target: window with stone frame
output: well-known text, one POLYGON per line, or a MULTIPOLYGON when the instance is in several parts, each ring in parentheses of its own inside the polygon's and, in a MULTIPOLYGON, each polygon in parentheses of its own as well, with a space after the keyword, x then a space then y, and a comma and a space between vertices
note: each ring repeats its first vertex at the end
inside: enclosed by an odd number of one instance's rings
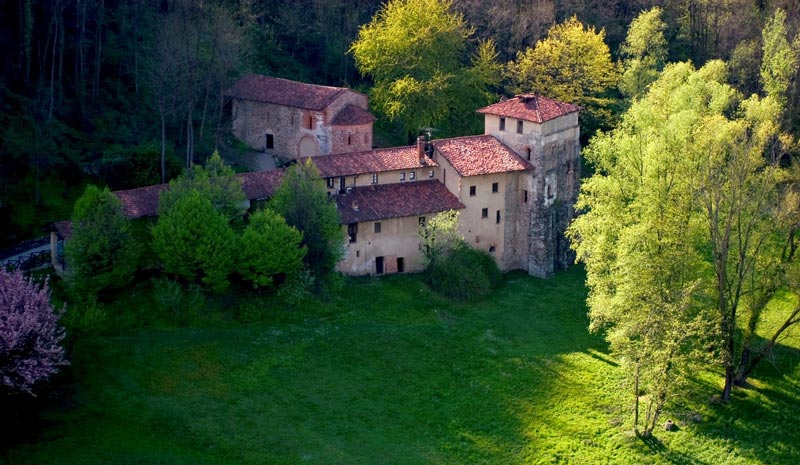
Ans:
POLYGON ((469 187, 469 195, 471 196, 475 196, 476 194, 476 185, 475 187, 474 185, 469 187))
POLYGON ((522 134, 523 132, 523 120, 518 120, 517 123, 517 128, 516 130, 517 134, 522 134))
POLYGON ((499 122, 499 130, 501 131, 505 131, 505 122, 506 122, 504 117, 500 117, 499 122))
POLYGON ((377 234, 381 233, 382 231, 382 227, 381 222, 375 222, 374 225, 374 233, 377 234))
POLYGON ((499 183, 495 182, 493 183, 492 184, 492 193, 497 193, 499 190, 499 183))
POLYGON ((488 218, 488 208, 482 208, 481 215, 482 218, 488 218))

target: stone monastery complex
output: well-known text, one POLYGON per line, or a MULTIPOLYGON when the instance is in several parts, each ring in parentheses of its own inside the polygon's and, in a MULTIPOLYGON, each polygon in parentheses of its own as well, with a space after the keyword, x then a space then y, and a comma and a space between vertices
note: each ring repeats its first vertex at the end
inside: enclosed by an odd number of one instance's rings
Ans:
MULTIPOLYGON (((452 209, 459 210, 460 232, 470 246, 490 252, 502 270, 522 269, 535 276, 548 277, 574 260, 564 233, 574 214, 580 179, 579 107, 538 95, 522 95, 476 110, 484 116, 486 134, 428 141, 421 137, 414 146, 372 149, 372 128, 375 117, 369 112, 367 96, 349 89, 308 84, 258 75, 247 75, 225 92, 230 101, 233 135, 253 149, 269 155, 298 160, 310 157, 319 170, 329 194, 337 203, 342 227, 347 233, 346 253, 338 269, 345 274, 362 275, 421 271, 424 266, 417 226, 435 214, 452 209)), ((126 215, 132 218, 156 215, 159 194, 167 184, 115 192, 123 203, 126 215)), ((246 196, 252 201, 269 198, 282 179, 283 169, 239 174, 246 196)), ((58 223, 52 237, 52 248, 69 235, 69 223, 58 223)))

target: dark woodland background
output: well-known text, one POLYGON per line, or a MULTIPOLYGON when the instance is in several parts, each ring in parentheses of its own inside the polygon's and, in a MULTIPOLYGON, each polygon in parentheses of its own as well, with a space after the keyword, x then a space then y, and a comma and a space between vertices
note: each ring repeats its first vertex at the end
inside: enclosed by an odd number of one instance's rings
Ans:
MULTIPOLYGON (((244 73, 253 72, 308 82, 368 90, 371 83, 360 76, 348 51, 361 26, 369 21, 383 2, 361 0, 0 0, 0 48, 5 56, 0 66, 0 219, 0 248, 41 235, 47 223, 69 217, 74 200, 87 182, 105 184, 116 190, 160 182, 159 159, 162 141, 168 146, 170 175, 177 175, 188 160, 202 162, 215 148, 234 149, 236 144, 226 138, 225 102, 221 93, 244 73)), ((759 91, 760 35, 765 20, 777 7, 786 10, 789 37, 795 37, 800 19, 800 3, 796 0, 763 1, 737 0, 626 1, 622 0, 511 0, 499 3, 487 0, 454 0, 454 6, 474 29, 471 47, 488 37, 495 41, 503 63, 513 59, 518 51, 534 45, 553 25, 574 15, 583 23, 604 30, 612 54, 616 54, 632 19, 641 11, 657 5, 663 8, 671 61, 690 60, 698 66, 715 57, 729 61, 732 84, 746 94, 759 91)), ((377 142, 400 143, 385 122, 375 130, 377 142)), ((791 99, 799 100, 796 84, 791 99)))

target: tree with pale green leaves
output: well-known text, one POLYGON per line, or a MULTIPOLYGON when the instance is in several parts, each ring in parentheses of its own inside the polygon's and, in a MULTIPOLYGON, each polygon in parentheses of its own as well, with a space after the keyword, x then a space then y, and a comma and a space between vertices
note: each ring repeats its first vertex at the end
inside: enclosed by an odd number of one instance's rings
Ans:
POLYGON ((605 42, 605 34, 603 30, 597 31, 592 27, 586 27, 574 16, 565 22, 555 25, 550 29, 546 38, 538 41, 534 47, 518 52, 515 60, 507 64, 506 74, 511 88, 516 93, 535 93, 583 106, 581 126, 582 133, 588 136, 598 128, 610 127, 612 120, 611 107, 614 103, 613 92, 616 88, 619 77, 617 65, 612 61, 609 48, 605 42))
POLYGON ((436 126, 448 133, 461 132, 474 126, 474 122, 448 121, 454 101, 463 100, 478 103, 470 111, 489 103, 492 99, 486 88, 497 81, 497 77, 485 74, 485 70, 493 66, 486 61, 496 58, 493 44, 481 46, 473 63, 478 69, 468 63, 467 43, 473 32, 461 15, 454 12, 451 0, 390 0, 373 18, 371 22, 363 26, 350 49, 360 73, 371 77, 375 84, 371 91, 371 102, 376 109, 398 124, 408 136, 416 135, 423 127, 436 126))
POLYGON ((664 33, 666 25, 661 18, 662 10, 658 6, 651 9, 641 12, 630 24, 626 38, 620 48, 620 53, 622 57, 623 70, 620 80, 619 87, 622 93, 629 98, 637 98, 643 95, 650 83, 656 80, 666 61, 668 49, 664 33))
MULTIPOLYGON (((715 60, 696 70, 688 63, 669 64, 640 100, 634 101, 615 130, 597 135, 584 154, 596 167, 596 174, 584 182, 577 207, 585 211, 567 231, 579 259, 586 264, 591 329, 602 330, 625 369, 632 394, 635 431, 648 436, 657 423, 658 415, 696 367, 716 363, 726 371, 722 398, 728 400, 739 367, 754 360, 745 354, 755 350, 755 338, 746 336, 759 331, 760 315, 785 282, 793 258, 784 253, 798 206, 786 200, 787 173, 766 155, 767 143, 778 133, 774 118, 781 113, 773 100, 754 96, 746 100, 726 83, 725 64, 715 60), (742 338, 736 330, 743 327, 748 328, 742 338)), ((781 332, 798 322, 796 310, 780 316, 786 323, 781 332)))
POLYGON ((240 240, 237 269, 244 279, 252 283, 254 288, 274 288, 301 270, 304 265, 303 259, 307 253, 308 247, 300 245, 303 238, 302 233, 295 228, 287 224, 284 218, 274 211, 267 209, 252 214, 240 240))
POLYGON ((132 281, 137 267, 141 249, 135 241, 131 229, 130 220, 125 217, 121 201, 106 188, 102 189, 93 185, 87 185, 83 195, 75 203, 72 219, 72 235, 65 245, 65 255, 67 267, 66 280, 72 288, 82 294, 94 295, 103 290, 123 287, 132 281))

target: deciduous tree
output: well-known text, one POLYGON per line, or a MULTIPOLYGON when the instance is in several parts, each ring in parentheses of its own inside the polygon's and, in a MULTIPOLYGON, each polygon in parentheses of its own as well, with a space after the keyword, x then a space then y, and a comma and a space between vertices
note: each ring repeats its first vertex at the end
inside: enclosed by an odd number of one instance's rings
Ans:
POLYGON ((117 288, 127 285, 132 279, 137 268, 140 249, 134 239, 129 221, 124 214, 121 201, 106 188, 101 189, 93 185, 88 185, 83 194, 75 203, 72 219, 73 234, 65 246, 67 269, 66 279, 76 291, 92 295, 109 288, 117 288))
POLYGON ((597 31, 592 27, 586 27, 574 16, 567 21, 553 26, 545 39, 538 41, 534 47, 518 52, 515 60, 507 64, 507 75, 512 91, 519 93, 533 92, 583 106, 585 110, 582 114, 582 131, 586 136, 592 133, 598 128, 610 127, 612 117, 611 107, 613 100, 609 92, 616 88, 619 74, 617 67, 611 60, 610 51, 604 40, 606 35, 603 30, 597 31))
POLYGON ((10 272, 0 267, 0 388, 8 394, 25 393, 33 395, 35 386, 57 372, 59 368, 67 364, 61 343, 65 336, 64 331, 58 324, 59 313, 55 312, 50 302, 50 293, 47 283, 39 285, 24 277, 21 271, 10 272))
POLYGON ((216 211, 223 214, 230 222, 240 217, 246 208, 247 199, 242 187, 242 181, 234 175, 234 171, 224 163, 217 151, 215 151, 204 166, 200 165, 194 165, 190 168, 185 170, 179 177, 170 182, 169 189, 163 192, 159 198, 159 211, 167 210, 172 207, 177 200, 184 197, 190 191, 196 191, 209 200, 216 211))
POLYGON ((648 85, 656 80, 666 61, 668 50, 664 33, 666 25, 661 18, 662 9, 655 7, 649 10, 641 12, 630 25, 625 42, 621 43, 620 51, 623 58, 623 71, 620 81, 620 89, 624 95, 630 98, 636 98, 643 95, 648 85))
POLYGON ((284 218, 274 211, 266 209, 252 214, 240 240, 239 255, 237 270, 246 280, 251 282, 255 288, 262 287, 274 287, 281 283, 288 276, 295 274, 304 266, 303 260, 309 248, 300 245, 303 238, 302 233, 295 228, 287 224, 284 218))
POLYGON ((226 217, 214 209, 210 200, 196 190, 189 190, 176 199, 169 207, 160 211, 158 221, 152 230, 153 240, 152 246, 164 266, 166 272, 194 281, 200 281, 216 292, 223 291, 229 285, 228 276, 233 271, 236 249, 236 237, 226 217))
POLYGON ((307 247, 307 253, 304 260, 306 265, 311 272, 319 289, 330 274, 334 272, 336 265, 343 256, 344 250, 344 235, 339 222, 339 215, 336 206, 328 196, 316 167, 309 158, 289 168, 267 207, 284 217, 287 224, 302 232, 303 238, 301 245, 307 247))
MULTIPOLYGON (((453 12, 451 0, 391 0, 374 16, 371 22, 360 29, 357 40, 350 47, 360 72, 371 77, 376 82, 371 92, 372 102, 379 111, 398 123, 406 134, 411 136, 424 127, 445 125, 454 98, 464 98, 468 100, 477 96, 484 104, 488 102, 483 94, 488 83, 475 81, 481 74, 469 75, 470 67, 467 63, 467 41, 473 32, 461 15, 453 12)), ((453 132, 463 128, 444 127, 445 132, 453 132)))

